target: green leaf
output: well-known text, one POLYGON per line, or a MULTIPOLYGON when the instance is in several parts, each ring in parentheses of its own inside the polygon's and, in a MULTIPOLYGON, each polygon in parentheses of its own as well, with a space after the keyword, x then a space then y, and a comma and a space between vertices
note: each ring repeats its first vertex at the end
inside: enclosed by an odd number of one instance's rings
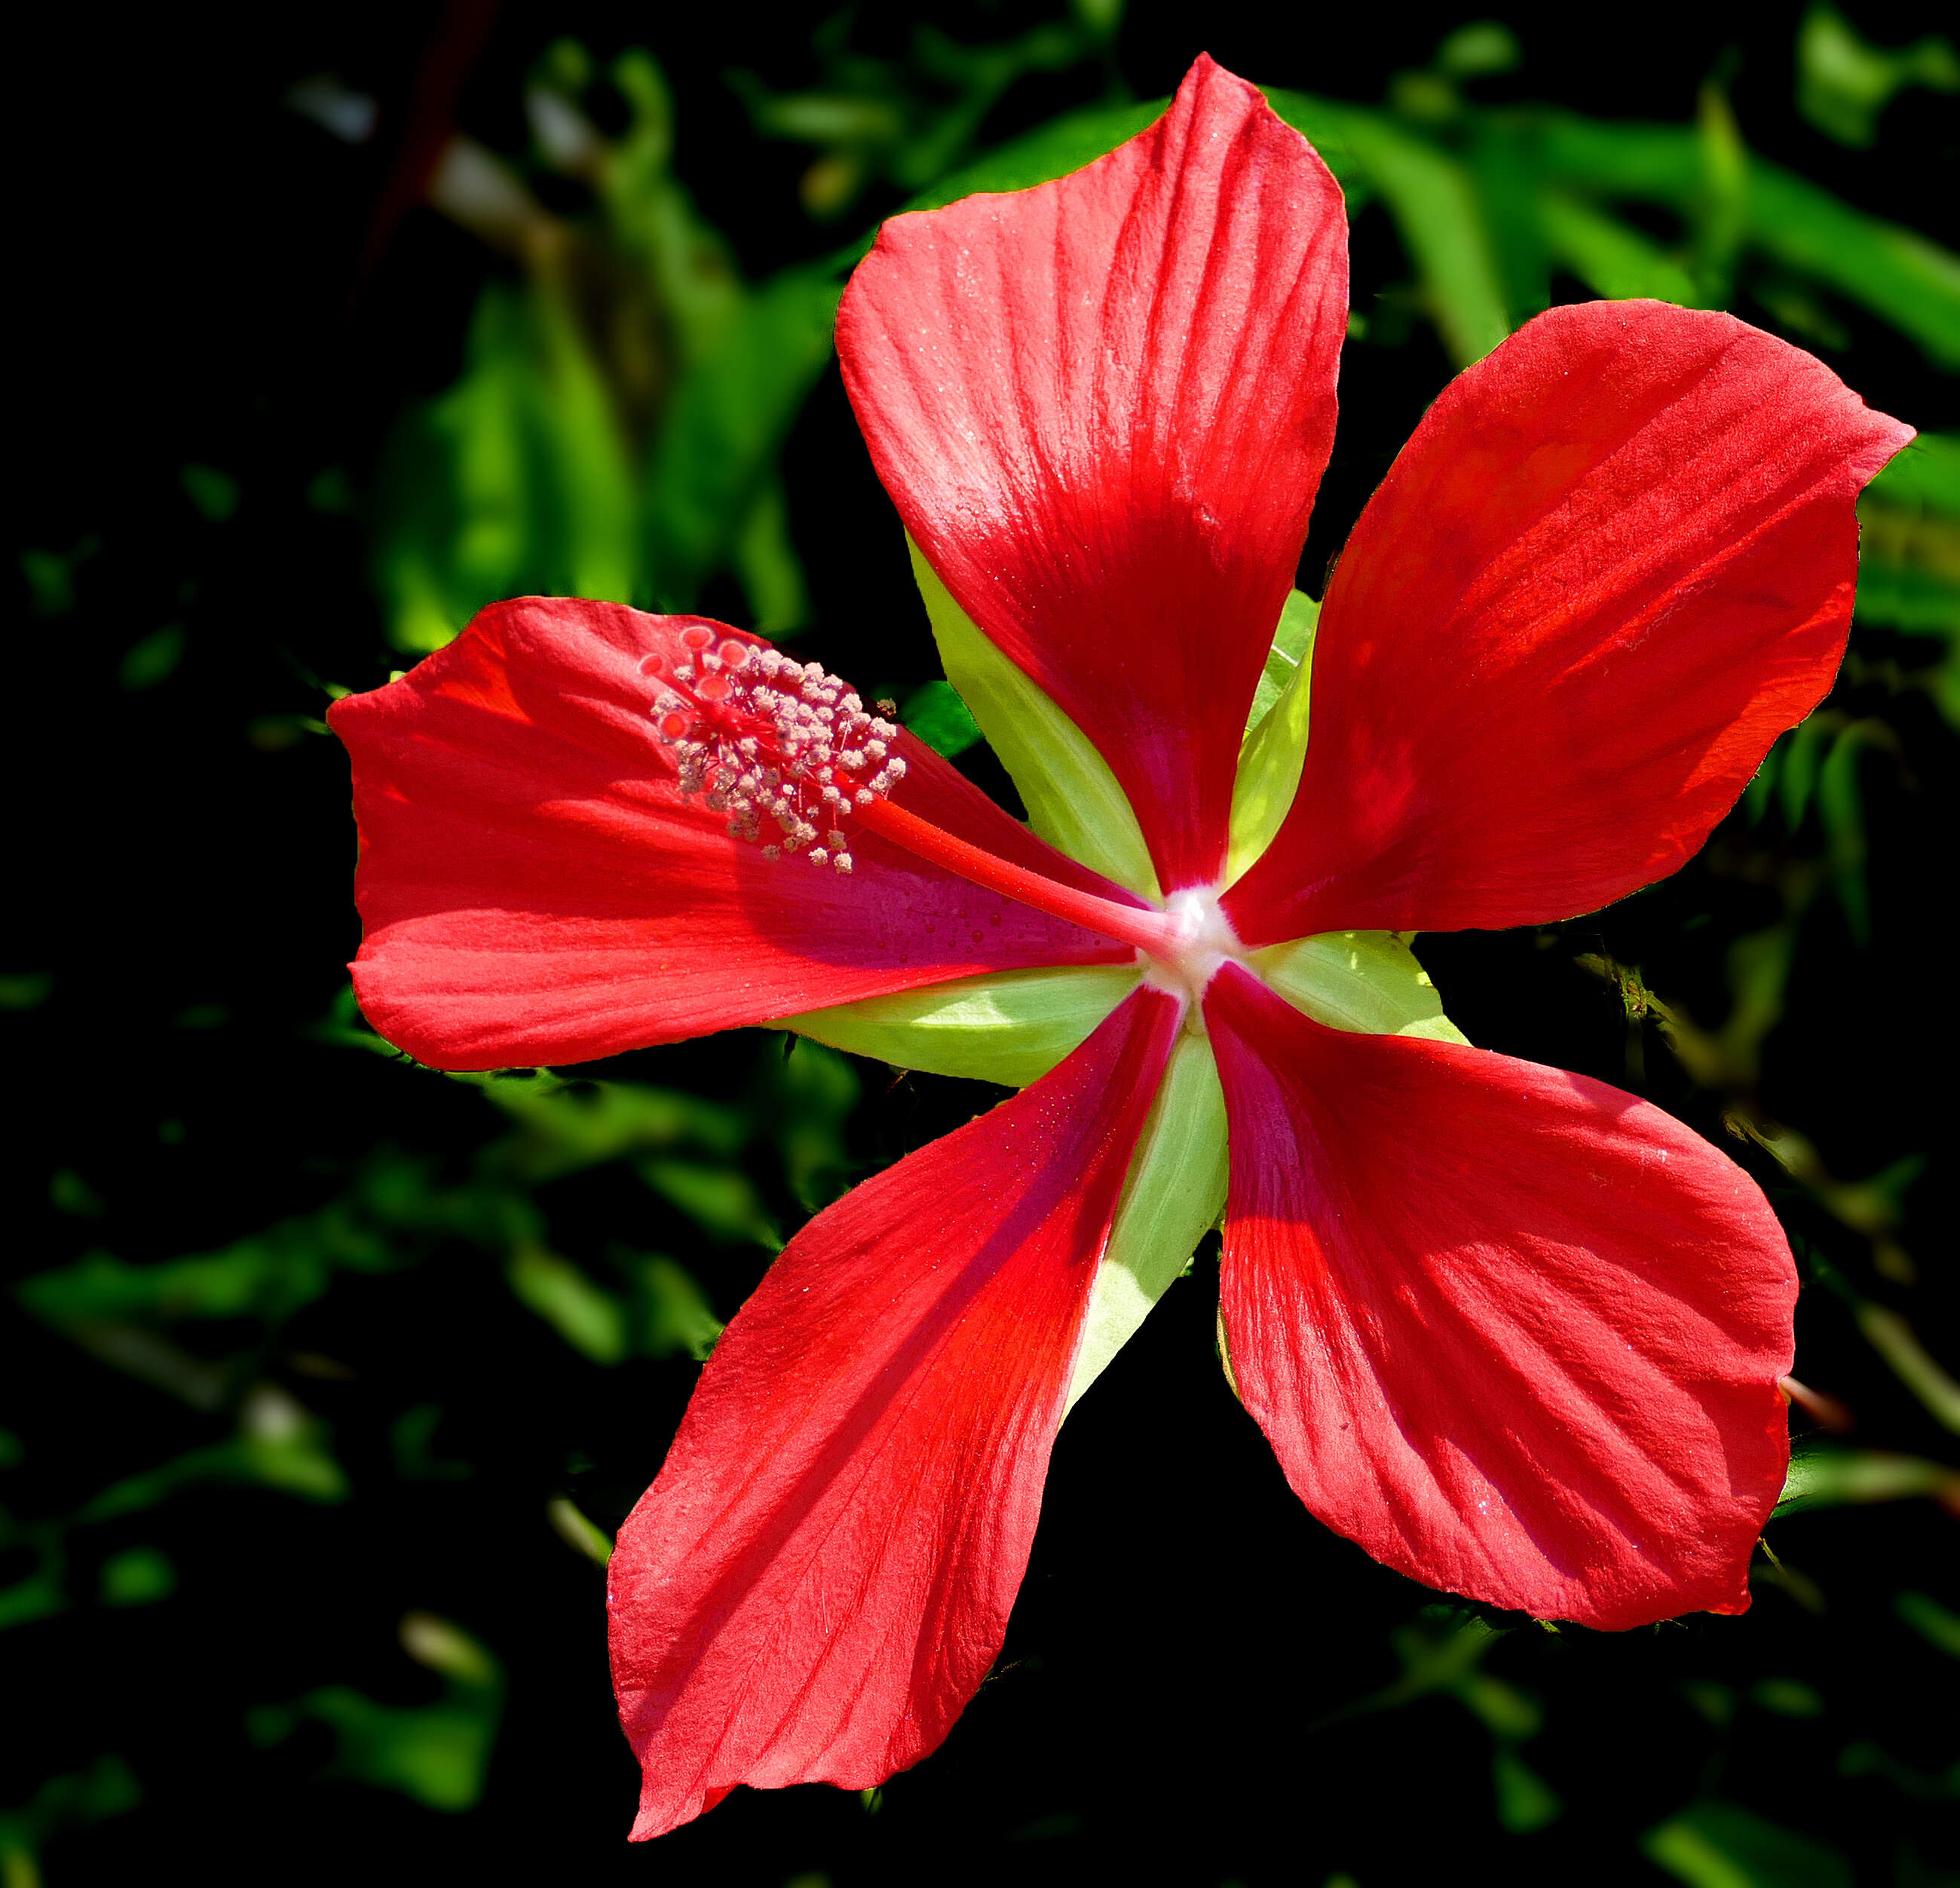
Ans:
POLYGON ((1893 1607, 1898 1617, 1943 1652, 1956 1659, 1960 1659, 1960 1616, 1923 1593, 1908 1590, 1898 1595, 1893 1607))
MULTIPOLYGON (((1890 1307, 1845 1291, 1851 1301, 1859 1329, 1901 1383, 1934 1418, 1950 1431, 1960 1434, 1960 1385, 1927 1351, 1906 1320, 1890 1307)), ((1868 1231, 1897 1224, 1901 1215, 1899 1194, 1924 1165, 1921 1157, 1909 1155, 1860 1186, 1833 1189, 1826 1199, 1841 1217, 1868 1231)))
POLYGON ((121 1756, 107 1754, 83 1770, 56 1776, 42 1784, 27 1803, 0 1814, 0 1879, 10 1888, 33 1888, 40 1879, 33 1859, 52 1835, 128 1812, 141 1802, 142 1792, 135 1776, 121 1756))
POLYGON ((78 578, 81 567, 101 548, 99 537, 92 535, 82 539, 72 550, 64 552, 33 548, 22 550, 18 556, 18 566, 29 591, 31 607, 37 616, 52 616, 71 613, 78 604, 78 578))
POLYGON ((0 1589, 0 1632, 24 1625, 65 1611, 69 1603, 61 1574, 61 1562, 58 1553, 51 1549, 45 1550, 41 1563, 33 1573, 0 1589))
POLYGON ((0 975, 0 1011, 23 1011, 39 1007, 48 999, 53 989, 54 979, 50 973, 37 972, 0 975))
POLYGON ((1507 324, 1515 329, 1550 305, 1553 258, 1538 209, 1539 190, 1532 169, 1529 144, 1513 116, 1478 113, 1469 120, 1465 154, 1472 185, 1483 209, 1493 255, 1504 292, 1507 324))
POLYGON ((647 1355, 660 1358, 686 1352, 699 1362, 709 1355, 724 1328, 696 1279, 675 1260, 659 1254, 621 1259, 639 1286, 636 1307, 638 1348, 647 1355))
POLYGON ((1869 510, 1861 514, 1865 521, 1866 552, 1860 559, 1856 609, 1858 622, 1911 635, 1952 636, 1960 633, 1960 527, 1941 524, 1894 533, 1888 529, 1890 521, 1869 510))
POLYGON ((475 1472, 473 1465, 463 1460, 437 1455, 434 1446, 444 1415, 441 1406, 431 1402, 412 1405, 389 1426, 390 1450, 396 1474, 406 1481, 460 1481, 469 1479, 475 1472))
POLYGON ((1701 298, 1687 271, 1633 227, 1564 190, 1549 189, 1538 196, 1538 215, 1551 256, 1597 295, 1608 298, 1650 298, 1691 307, 1698 305, 1701 298))
POLYGON ((640 1152, 689 1145, 724 1156, 740 1150, 747 1138, 748 1125, 739 1111, 684 1092, 622 1082, 562 1083, 548 1079, 535 1082, 488 1081, 479 1085, 485 1097, 517 1119, 520 1131, 497 1144, 485 1158, 500 1175, 531 1187, 640 1152))
POLYGON ((628 1351, 626 1310, 619 1300, 594 1283, 575 1264, 540 1247, 527 1245, 513 1252, 506 1264, 506 1276, 514 1296, 554 1329, 567 1343, 595 1362, 609 1366, 623 1361, 628 1351))
POLYGON ((404 1707, 381 1702, 348 1686, 318 1687, 289 1707, 259 1707, 248 1716, 247 1728, 253 1741, 263 1747, 285 1741, 308 1720, 327 1726, 334 1733, 336 1750, 329 1773, 402 1794, 432 1810, 456 1814, 473 1808, 481 1796, 495 1731, 495 1720, 474 1703, 404 1707))
POLYGON ((1657 201, 1685 212, 1701 184, 1703 158, 1698 136, 1692 128, 1637 121, 1599 119, 1551 108, 1532 113, 1530 123, 1531 143, 1538 173, 1545 180, 1590 196, 1657 201))
POLYGON ((1510 333, 1507 295, 1484 208, 1466 167, 1454 157, 1382 113, 1293 95, 1287 100, 1302 116, 1326 125, 1328 143, 1375 188, 1389 210, 1417 272, 1424 298, 1449 355, 1459 368, 1469 365, 1494 348, 1510 333))
POLYGON ((1026 1087, 1073 1052, 1137 985, 1141 973, 1131 966, 1115 965, 1010 972, 950 982, 779 1019, 776 1024, 837 1048, 923 1072, 988 1081, 1014 1087, 1026 1087))
POLYGON ((796 550, 790 527, 788 496, 780 473, 773 471, 763 481, 733 537, 728 555, 729 570, 747 595, 750 622, 777 635, 786 635, 808 620, 809 603, 801 561, 796 550))
POLYGON ((1500 1743, 1493 1756, 1493 1785, 1499 1823, 1510 1834, 1526 1834, 1547 1826, 1563 1813, 1564 1805, 1558 1794, 1508 1746, 1500 1743))
POLYGON ((221 1318, 253 1315, 276 1323, 320 1294, 336 1264, 375 1271, 388 1262, 386 1246, 340 1212, 288 1221, 208 1255, 145 1266, 133 1266, 101 1251, 91 1251, 72 1267, 31 1277, 18 1288, 23 1302, 39 1317, 55 1323, 143 1317, 221 1318))
POLYGON ((575 1551, 602 1567, 609 1565, 615 1542, 566 1497, 554 1497, 547 1504, 547 1517, 554 1530, 575 1551))
POLYGON ((1269 845, 1292 805, 1303 771, 1309 729, 1312 653, 1319 604, 1297 589, 1288 594, 1255 694, 1234 785, 1226 878, 1229 883, 1241 875, 1269 845))
POLYGON ((126 692, 143 692, 169 679, 180 665, 186 647, 186 632, 183 623, 173 622, 164 625, 133 644, 123 656, 119 670, 119 684, 126 692))
POLYGON ((431 1809, 457 1813, 473 1808, 482 1796, 501 1716, 503 1686, 497 1663, 487 1650, 458 1629, 430 1615, 411 1614, 402 1622, 404 1648, 445 1677, 444 1695, 431 1705, 404 1707, 383 1703, 348 1686, 319 1687, 290 1705, 260 1706, 248 1714, 247 1729, 252 1742, 262 1747, 284 1742, 309 1720, 331 1728, 337 1746, 329 1772, 403 1794, 431 1809))
POLYGON ((1890 505, 1909 508, 1923 515, 1941 515, 1960 520, 1960 434, 1921 432, 1888 462, 1866 489, 1866 498, 1890 505))
MULTIPOLYGON (((692 610, 706 580, 728 563, 756 506, 775 495, 775 468, 789 428, 831 357, 838 287, 816 271, 786 270, 733 308, 705 354, 679 377, 654 440, 644 491, 641 527, 650 544, 653 587, 661 608, 692 610)), ((778 630, 797 626, 762 608, 752 593, 749 600, 759 628, 778 630)))
POLYGON ((1758 1706, 1775 1714, 1796 1719, 1813 1719, 1823 1716, 1826 1709, 1824 1699, 1815 1688, 1798 1679, 1788 1677, 1773 1677, 1760 1681, 1752 1689, 1751 1697, 1758 1706))
POLYGON ((98 1579, 100 1597, 104 1606, 119 1607, 150 1604, 167 1599, 177 1588, 177 1574, 169 1557, 154 1546, 136 1546, 112 1555, 103 1563, 98 1579))
POLYGON ((513 595, 541 593, 633 600, 645 591, 638 492, 607 386, 570 310, 557 295, 492 285, 479 301, 468 339, 463 376, 434 402, 410 415, 392 446, 384 471, 375 575, 389 603, 395 646, 415 653, 443 646, 487 603, 513 595))
POLYGON ((179 473, 180 486, 196 510, 210 522, 225 522, 236 514, 241 493, 238 481, 231 475, 209 465, 193 463, 183 465, 179 473))
MULTIPOLYGON (((1907 333, 1937 365, 1960 368, 1960 258, 1911 230, 1862 212, 1780 167, 1752 154, 1747 160, 1746 247, 1820 282, 1907 333)), ((1548 110, 1534 116, 1532 145, 1542 178, 1589 196, 1628 198, 1666 204, 1687 218, 1698 214, 1707 186, 1707 147, 1700 129, 1661 125, 1597 121, 1548 110)))
POLYGON ((672 1159, 651 1159, 639 1164, 638 1170, 646 1183, 714 1238, 731 1243, 755 1243, 776 1252, 783 1243, 754 1182, 738 1168, 672 1159))
POLYGON ((1819 1508, 1931 1495, 1950 1504, 1960 1505, 1960 1469, 1927 1460, 1895 1453, 1816 1447, 1794 1455, 1774 1514, 1778 1518, 1819 1508))
POLYGON ((1860 543, 1857 613, 1859 622, 1914 634, 1960 637, 1960 435, 1920 434, 1880 473, 1860 501, 1860 543))
POLYGON ((1915 85, 1948 94, 1960 90, 1960 57, 1949 40, 1929 36, 1895 53, 1866 42, 1837 9, 1820 0, 1813 0, 1798 31, 1796 105, 1803 116, 1828 135, 1853 148, 1867 148, 1876 140, 1878 117, 1898 91, 1915 85))
POLYGON ((1181 1034, 1140 1139, 1090 1296, 1068 1402, 1071 1409, 1183 1269, 1204 1232, 1216 1222, 1224 1207, 1227 1182, 1227 1126, 1223 1096, 1209 1043, 1199 1035, 1181 1034))
POLYGON ((1331 1724, 1355 1716, 1400 1708, 1419 1699, 1437 1694, 1456 1699, 1500 1741, 1519 1741, 1535 1734, 1542 1722, 1542 1709, 1529 1696, 1478 1670, 1484 1658, 1503 1635, 1498 1629, 1467 1609, 1437 1604, 1425 1607, 1415 1619, 1392 1632, 1389 1641, 1403 1669, 1391 1684, 1336 1710, 1321 1723, 1331 1724))
POLYGON ((1251 964, 1277 992, 1308 1016, 1329 1027, 1360 1033, 1411 1035, 1462 1043, 1467 1040, 1445 1015, 1440 997, 1404 938, 1395 932, 1333 932, 1265 947, 1252 954, 1251 964))
POLYGON ((1834 890, 1854 943, 1862 947, 1870 941, 1869 897, 1864 872, 1868 852, 1859 767, 1863 753, 1873 747, 1897 753, 1897 734, 1883 721, 1869 717, 1843 728, 1818 771, 1816 797, 1822 823, 1828 842, 1828 858, 1834 890))
POLYGON ((1812 715, 1788 735, 1777 779, 1779 804, 1787 829, 1793 834, 1799 829, 1808 810, 1815 785, 1818 768, 1828 740, 1838 724, 1830 715, 1812 715))
POLYGON ((1853 1871, 1838 1851, 1814 1837, 1773 1824, 1737 1806, 1710 1799, 1694 1805, 1644 1834, 1640 1846, 1650 1861, 1691 1888, 1852 1888, 1853 1871))
POLYGON ((978 724, 951 684, 940 680, 927 683, 911 694, 902 706, 899 718, 905 727, 923 742, 946 758, 953 758, 979 743, 983 738, 978 724))
POLYGON ((75 1217, 92 1218, 102 1217, 107 1211, 106 1203, 73 1169, 61 1168, 50 1176, 48 1192, 49 1203, 60 1211, 75 1217))
POLYGON ((1133 810, 1104 757, 1059 707, 987 638, 959 607, 919 550, 908 539, 913 568, 947 675, 1015 783, 1035 832, 1058 848, 1139 895, 1154 900, 1160 896, 1155 871, 1133 810))
POLYGON ((1870 216, 1791 173, 1758 159, 1752 161, 1748 231, 1752 244, 1789 266, 1802 270, 1895 326, 1914 339, 1936 365, 1960 369, 1960 257, 1909 229, 1870 216))
POLYGON ((1748 224, 1752 161, 1724 89, 1713 78, 1704 82, 1698 95, 1696 132, 1701 172, 1699 188, 1688 207, 1695 272, 1706 306, 1721 307, 1729 300, 1748 224))
POLYGON ((1452 77, 1467 79, 1514 71, 1522 60, 1522 50, 1514 33, 1499 21, 1485 20, 1468 23, 1452 30, 1438 44, 1434 57, 1436 68, 1452 77))
POLYGON ((153 1470, 125 1479, 103 1490, 79 1511, 77 1520, 92 1524, 146 1511, 187 1488, 212 1485, 263 1487, 320 1504, 337 1504, 350 1492, 347 1476, 328 1450, 325 1428, 282 1390, 261 1384, 240 1410, 240 1434, 230 1441, 186 1452, 153 1470))
POLYGON ((793 1052, 781 1056, 765 1051, 759 1061, 762 1091, 751 1104, 755 1117, 775 1141, 790 1191, 810 1212, 819 1211, 840 1192, 851 1164, 845 1138, 845 1125, 862 1093, 861 1078, 846 1059, 813 1043, 800 1047, 793 1043, 784 1046, 793 1052))

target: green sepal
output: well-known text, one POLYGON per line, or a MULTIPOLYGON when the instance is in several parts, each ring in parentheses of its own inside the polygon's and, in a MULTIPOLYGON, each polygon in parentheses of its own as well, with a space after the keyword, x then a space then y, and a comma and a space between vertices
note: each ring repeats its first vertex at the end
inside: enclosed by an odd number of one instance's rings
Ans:
POLYGON ((1053 846, 1128 889, 1153 901, 1160 896, 1153 866, 1133 810, 1106 761, 1069 717, 981 631, 956 602, 915 544, 907 538, 912 565, 946 673, 1015 784, 1035 833, 1053 846))
POLYGON ((1131 965, 1112 965, 1008 972, 948 982, 781 1018, 775 1024, 830 1046, 912 1070, 1023 1087, 1038 1079, 1079 1046, 1136 986, 1142 973, 1131 965))
POLYGON ((1293 803, 1302 775, 1308 734, 1312 654, 1320 604, 1297 589, 1288 594, 1254 699, 1234 787, 1226 875, 1227 884, 1242 875, 1270 844, 1293 803))
POLYGON ((1133 1157, 1108 1244, 1093 1284, 1068 1396, 1071 1409, 1185 1268, 1199 1240, 1223 1211, 1227 1188, 1227 1122, 1223 1094, 1209 1042, 1201 1036, 1181 1034, 1133 1157))
POLYGON ((1327 933, 1265 948, 1252 954, 1251 965, 1272 989, 1306 1015, 1329 1027, 1359 1033, 1416 1036, 1462 1043, 1468 1040, 1444 1014, 1440 998, 1402 934, 1383 931, 1327 933))

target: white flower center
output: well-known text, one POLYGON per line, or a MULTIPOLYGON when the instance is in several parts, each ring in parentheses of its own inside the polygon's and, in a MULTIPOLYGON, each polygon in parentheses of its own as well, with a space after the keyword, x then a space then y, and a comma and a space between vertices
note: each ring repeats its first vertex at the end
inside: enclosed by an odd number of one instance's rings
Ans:
POLYGON ((1221 887, 1187 890, 1172 893, 1165 900, 1164 912, 1177 925, 1179 942, 1172 950, 1160 953, 1138 952, 1138 960, 1147 965, 1144 985, 1179 997, 1185 1004, 1185 1027, 1197 1034, 1204 1033, 1201 999, 1214 975, 1228 961, 1249 966, 1249 956, 1219 903, 1221 887))

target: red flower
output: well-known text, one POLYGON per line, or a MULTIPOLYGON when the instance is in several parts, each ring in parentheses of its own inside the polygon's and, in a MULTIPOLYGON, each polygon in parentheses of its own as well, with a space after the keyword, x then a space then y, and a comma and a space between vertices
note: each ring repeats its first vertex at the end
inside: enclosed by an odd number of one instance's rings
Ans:
POLYGON ((1855 587, 1857 492, 1909 437, 1809 357, 1728 317, 1635 301, 1542 315, 1444 392, 1368 506, 1331 583, 1306 675, 1245 735, 1331 444, 1346 301, 1344 218, 1332 177, 1253 89, 1201 59, 1159 124, 1058 183, 890 221, 846 292, 838 334, 847 384, 880 472, 916 543, 949 660, 1056 850, 836 683, 724 627, 565 600, 502 603, 403 680, 339 705, 361 827, 360 1001, 383 1034, 440 1067, 568 1061, 759 1021, 1022 1081, 1026 1091, 854 1190, 794 1238, 715 1350, 659 1478, 622 1530, 609 1578, 619 1703, 647 1778, 635 1835, 671 1829, 742 1783, 873 1785, 936 1746, 996 1657, 1027 1555, 1061 1417, 1216 1216, 1230 1121, 1221 1317, 1234 1385, 1312 1511, 1393 1568, 1482 1600, 1610 1628, 1747 1603, 1746 1558, 1783 1479, 1794 1271, 1768 1205, 1737 1167, 1659 1110, 1596 1082, 1468 1048, 1444 1020, 1394 932, 1544 922, 1596 909, 1675 869, 1728 809, 1775 737, 1824 695, 1842 651, 1855 587))

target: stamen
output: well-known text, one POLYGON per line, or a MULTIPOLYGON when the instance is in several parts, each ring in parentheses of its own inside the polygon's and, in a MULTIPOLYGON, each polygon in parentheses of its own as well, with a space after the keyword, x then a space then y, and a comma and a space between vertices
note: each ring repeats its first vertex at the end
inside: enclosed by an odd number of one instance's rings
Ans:
MULTIPOLYGON (((814 864, 848 875, 854 868, 845 824, 845 817, 886 794, 905 775, 903 760, 887 756, 899 730, 882 715, 867 714, 861 698, 816 663, 800 664, 765 645, 689 624, 679 639, 693 658, 671 667, 667 689, 652 706, 655 728, 662 741, 675 750, 679 790, 685 795, 703 793, 709 810, 725 814, 731 836, 759 842, 764 820, 772 820, 783 837, 762 848, 770 857, 801 852, 814 864)), ((660 670, 657 655, 641 661, 643 674, 660 670)))
POLYGON ((800 854, 817 867, 848 876, 855 870, 848 822, 854 821, 918 857, 1035 909, 1087 927, 1157 957, 1182 948, 1186 926, 1177 916, 1069 887, 972 844, 889 802, 891 791, 908 777, 908 763, 892 750, 899 737, 893 702, 880 699, 869 713, 860 696, 816 663, 800 664, 764 642, 690 623, 679 638, 691 659, 667 666, 655 654, 641 660, 641 674, 664 673, 667 686, 650 709, 657 737, 674 751, 678 791, 724 817, 730 837, 759 845, 765 858, 800 854))

